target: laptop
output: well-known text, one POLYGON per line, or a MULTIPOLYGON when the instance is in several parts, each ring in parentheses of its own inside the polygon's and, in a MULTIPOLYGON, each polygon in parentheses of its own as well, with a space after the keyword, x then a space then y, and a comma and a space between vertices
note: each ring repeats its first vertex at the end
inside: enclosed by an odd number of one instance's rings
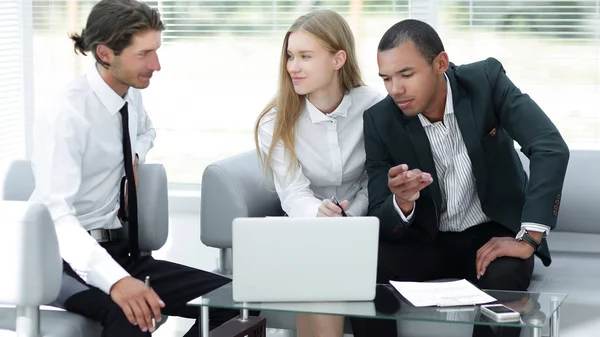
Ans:
POLYGON ((264 218, 237 218, 233 220, 232 229, 233 275, 233 299, 237 302, 282 302, 333 301, 372 301, 375 295, 379 228, 379 220, 375 217, 322 217, 302 218, 280 217, 266 217, 264 218))

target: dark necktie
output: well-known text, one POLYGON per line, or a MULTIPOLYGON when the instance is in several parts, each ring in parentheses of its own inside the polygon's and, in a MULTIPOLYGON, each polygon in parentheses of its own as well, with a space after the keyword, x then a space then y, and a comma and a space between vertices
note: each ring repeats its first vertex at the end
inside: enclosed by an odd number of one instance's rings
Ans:
POLYGON ((135 179, 133 168, 133 164, 130 135, 129 133, 128 108, 128 104, 126 101, 125 104, 120 110, 122 117, 123 143, 124 163, 127 182, 128 214, 129 242, 130 254, 135 260, 139 257, 138 226, 137 192, 136 190, 135 179))

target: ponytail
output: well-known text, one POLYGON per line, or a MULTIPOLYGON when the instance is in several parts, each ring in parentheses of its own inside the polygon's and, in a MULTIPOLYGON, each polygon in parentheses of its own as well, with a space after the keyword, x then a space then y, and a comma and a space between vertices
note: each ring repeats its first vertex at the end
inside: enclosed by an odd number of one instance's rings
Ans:
POLYGON ((89 47, 85 42, 85 29, 83 29, 81 33, 81 34, 74 33, 69 35, 69 36, 74 42, 74 50, 76 54, 80 53, 85 56, 87 54, 85 53, 89 51, 89 47))

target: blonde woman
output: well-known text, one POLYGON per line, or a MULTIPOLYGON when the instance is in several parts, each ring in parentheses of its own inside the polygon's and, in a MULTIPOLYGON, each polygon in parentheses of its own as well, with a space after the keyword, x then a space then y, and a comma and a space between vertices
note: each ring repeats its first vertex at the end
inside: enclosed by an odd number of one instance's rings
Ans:
MULTIPOLYGON (((349 26, 342 16, 332 10, 316 10, 297 19, 285 35, 281 55, 278 92, 260 115, 256 124, 255 133, 256 147, 267 168, 273 172, 275 187, 281 201, 282 209, 291 217, 336 216, 361 216, 366 214, 368 205, 362 113, 385 96, 381 92, 365 86, 362 80, 355 52, 354 38, 349 26), (332 201, 333 196, 340 200, 339 206, 332 201)), ((338 337, 343 335, 343 317, 300 314, 297 319, 298 337, 338 337)))

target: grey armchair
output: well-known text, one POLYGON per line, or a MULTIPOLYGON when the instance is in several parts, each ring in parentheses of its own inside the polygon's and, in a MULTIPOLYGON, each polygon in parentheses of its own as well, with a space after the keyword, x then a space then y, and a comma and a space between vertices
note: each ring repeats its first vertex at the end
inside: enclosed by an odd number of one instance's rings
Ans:
POLYGON ((0 304, 16 306, 7 316, 0 315, 0 329, 8 329, 16 332, 18 337, 40 337, 40 313, 39 306, 55 299, 59 292, 61 283, 62 265, 57 239, 52 220, 46 207, 40 204, 21 201, 0 201, 0 222, 2 230, 0 237, 0 267, 3 276, 0 280, 0 304))
POLYGON ((274 187, 272 175, 265 175, 261 164, 255 151, 248 151, 216 162, 208 166, 203 173, 201 189, 201 240, 206 246, 219 248, 220 252, 219 268, 218 273, 227 275, 231 275, 231 257, 232 235, 231 224, 233 219, 237 217, 255 217, 284 215, 279 199, 274 187))
MULTIPOLYGON (((164 166, 157 164, 139 164, 138 169, 139 186, 138 191, 139 217, 139 236, 140 248, 144 254, 151 254, 152 251, 160 249, 166 241, 168 234, 168 205, 167 178, 164 166)), ((41 311, 40 317, 42 336, 47 337, 89 337, 100 336, 101 332, 100 324, 79 315, 67 312, 61 309, 44 306, 41 311)), ((6 169, 5 175, 2 179, 2 200, 26 201, 34 190, 35 184, 30 162, 25 160, 18 160, 11 163, 6 169)), ((15 308, 0 308, 0 329, 14 329, 15 308)), ((45 284, 45 278, 32 278, 29 283, 20 285, 24 291, 30 291, 45 284)), ((17 255, 23 266, 32 262, 24 256, 17 255)), ((166 317, 162 318, 161 325, 166 321, 166 317)), ((58 270, 62 272, 62 262, 58 270)), ((51 299, 43 303, 50 303, 51 299)))

